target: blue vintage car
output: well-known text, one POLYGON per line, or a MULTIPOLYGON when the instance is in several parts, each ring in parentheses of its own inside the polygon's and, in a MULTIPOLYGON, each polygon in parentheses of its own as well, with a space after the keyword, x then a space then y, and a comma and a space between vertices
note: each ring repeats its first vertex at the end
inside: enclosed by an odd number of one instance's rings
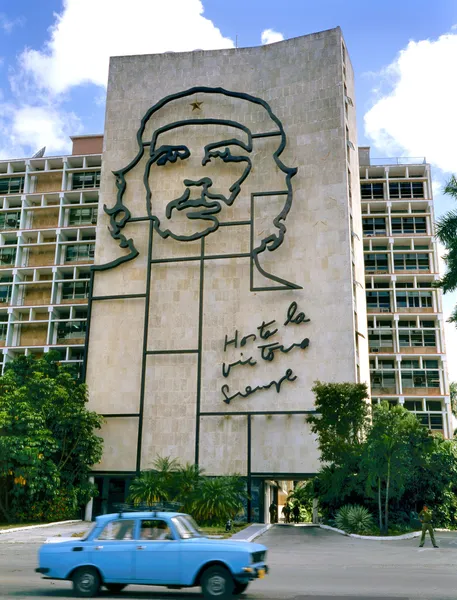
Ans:
POLYGON ((268 571, 265 561, 267 550, 265 546, 253 543, 209 538, 202 534, 192 517, 178 512, 129 512, 99 516, 86 537, 59 541, 52 540, 42 545, 39 551, 39 567, 35 570, 47 578, 72 581, 75 594, 79 597, 95 597, 102 586, 114 593, 121 591, 129 584, 165 586, 172 589, 201 586, 204 597, 221 600, 245 591, 250 581, 256 578, 263 578, 268 571))

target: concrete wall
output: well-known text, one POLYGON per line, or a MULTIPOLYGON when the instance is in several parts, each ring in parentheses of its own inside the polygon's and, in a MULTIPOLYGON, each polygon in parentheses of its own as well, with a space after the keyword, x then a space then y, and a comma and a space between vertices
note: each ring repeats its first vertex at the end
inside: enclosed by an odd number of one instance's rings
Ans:
MULTIPOLYGON (((366 339, 365 299, 358 291, 355 312, 353 276, 363 283, 362 243, 351 244, 351 227, 362 240, 356 153, 347 160, 346 122, 355 146, 355 114, 345 117, 341 32, 339 28, 262 47, 232 50, 122 57, 111 59, 105 127, 100 206, 114 206, 117 190, 112 172, 126 167, 138 153, 136 134, 143 116, 161 98, 195 86, 219 87, 265 99, 284 126, 288 143, 280 158, 286 166, 299 168, 293 180, 293 202, 283 243, 276 250, 261 254, 262 268, 302 288, 276 291, 251 291, 249 257, 204 260, 202 288, 200 261, 152 264, 146 348, 150 351, 197 349, 201 333, 201 371, 197 354, 150 354, 145 359, 143 408, 141 393, 145 299, 93 301, 87 376, 90 393, 90 408, 112 416, 104 427, 105 453, 97 471, 132 471, 136 470, 138 427, 142 421, 141 468, 149 468, 158 453, 193 462, 198 437, 199 461, 209 474, 248 472, 248 417, 240 412, 257 412, 251 419, 251 473, 313 473, 319 469, 317 446, 303 415, 264 415, 270 411, 313 411, 312 385, 316 379, 336 382, 356 380, 356 326, 366 339), (288 347, 308 337, 309 347, 276 354, 273 361, 263 360, 258 345, 275 342, 288 347), (274 386, 224 403, 223 385, 226 397, 279 380, 291 368, 295 381, 285 381, 278 394, 274 386), (285 325, 292 301, 311 322, 285 325), (222 374, 222 365, 251 357, 257 364, 233 367, 227 379, 222 374), (259 339, 259 326, 272 320, 278 331, 266 341, 259 339), (353 173, 352 220, 348 197, 348 166, 353 173), (232 339, 238 330, 238 347, 224 345, 225 336, 232 339), (258 338, 240 346, 241 337, 255 333, 258 338), (200 292, 203 319, 200 327, 200 292)), ((192 144, 191 158, 162 166, 153 165, 148 180, 152 196, 152 214, 165 215, 165 204, 183 195, 183 180, 210 174, 222 191, 237 178, 245 163, 202 164, 202 148, 221 134, 233 136, 233 128, 194 125, 161 134, 164 144, 192 144)), ((212 118, 232 120, 247 125, 253 134, 271 131, 276 127, 262 107, 226 96, 200 94, 175 101, 161 109, 147 125, 142 139, 148 143, 157 127, 179 120, 212 118), (193 111, 192 101, 204 103, 193 111)), ((253 168, 231 208, 222 203, 220 221, 239 221, 251 219, 251 194, 285 190, 285 176, 273 159, 280 137, 254 138, 251 156, 253 168)), ((96 273, 94 295, 146 294, 149 222, 128 223, 122 233, 133 240, 140 256, 111 270, 96 273)), ((249 253, 249 226, 222 227, 205 237, 205 256, 249 253)), ((277 230, 272 223, 284 205, 284 196, 263 195, 254 199, 253 246, 277 230)), ((150 148, 126 176, 127 185, 123 200, 133 217, 147 217, 143 177, 150 148)), ((154 234, 152 259, 190 258, 200 255, 201 241, 181 242, 154 234)), ((100 207, 95 263, 101 265, 126 254, 109 234, 107 216, 100 207)), ((186 218, 186 210, 173 212, 173 227, 185 236, 209 223, 186 218)), ((353 72, 346 56, 346 88, 353 95, 353 72)), ((254 269, 254 286, 276 285, 254 269)), ((368 366, 361 361, 361 379, 367 378, 368 366)))

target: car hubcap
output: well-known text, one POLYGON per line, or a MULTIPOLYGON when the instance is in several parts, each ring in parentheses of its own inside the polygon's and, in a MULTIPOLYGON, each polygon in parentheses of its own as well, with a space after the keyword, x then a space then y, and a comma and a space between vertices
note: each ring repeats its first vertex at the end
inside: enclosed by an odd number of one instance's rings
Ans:
POLYGON ((90 590, 93 586, 95 582, 95 578, 92 574, 88 573, 85 573, 82 577, 80 581, 80 586, 81 590, 86 591, 90 590))
POLYGON ((224 594, 225 592, 226 583, 224 578, 218 575, 215 575, 209 579, 208 586, 210 593, 215 596, 219 596, 224 594))

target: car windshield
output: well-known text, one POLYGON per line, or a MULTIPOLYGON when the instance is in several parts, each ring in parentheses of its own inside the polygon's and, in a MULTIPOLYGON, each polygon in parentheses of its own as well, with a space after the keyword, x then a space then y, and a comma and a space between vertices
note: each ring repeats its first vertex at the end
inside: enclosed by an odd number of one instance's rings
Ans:
POLYGON ((196 523, 193 518, 188 515, 182 515, 173 518, 172 520, 181 538, 185 539, 197 537, 205 537, 201 531, 196 523))
POLYGON ((86 541, 91 534, 98 525, 97 522, 93 522, 91 526, 88 531, 84 533, 84 534, 81 538, 80 537, 81 541, 86 541))

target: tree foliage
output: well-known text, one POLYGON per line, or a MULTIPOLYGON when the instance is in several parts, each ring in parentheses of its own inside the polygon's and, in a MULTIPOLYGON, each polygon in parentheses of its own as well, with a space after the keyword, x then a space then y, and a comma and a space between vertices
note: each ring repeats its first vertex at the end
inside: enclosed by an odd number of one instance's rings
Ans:
MULTIPOLYGON (((450 210, 436 222, 436 234, 440 242, 444 245, 446 252, 443 258, 446 264, 446 272, 437 285, 442 288, 445 293, 457 290, 457 210, 450 210)), ((444 189, 444 193, 450 196, 457 201, 457 180, 454 174, 447 183, 444 189)), ((457 305, 453 311, 449 320, 457 325, 457 305)))
POLYGON ((154 460, 152 469, 144 471, 130 484, 129 493, 129 498, 132 502, 151 504, 162 501, 172 501, 179 502, 184 512, 192 513, 197 519, 203 522, 220 524, 238 515, 242 510, 247 496, 245 482, 241 477, 236 475, 221 477, 204 477, 204 470, 193 464, 189 463, 183 466, 175 459, 159 456, 154 460))
POLYGON ((332 463, 336 465, 343 465, 347 460, 348 453, 357 453, 360 449, 368 423, 369 414, 368 397, 368 390, 366 384, 342 383, 324 383, 316 381, 312 389, 316 397, 315 406, 318 415, 308 417, 312 432, 317 434, 320 453, 322 461, 332 463))
POLYGON ((102 453, 102 441, 93 431, 101 427, 102 417, 86 409, 87 389, 84 384, 76 382, 70 370, 59 364, 59 355, 53 351, 38 359, 22 356, 7 364, 4 375, 0 378, 0 518, 7 521, 16 520, 46 520, 74 516, 80 507, 95 494, 95 488, 87 481, 91 465, 99 461, 102 453))
MULTIPOLYGON (((319 500, 321 511, 325 518, 332 520, 343 505, 363 505, 373 514, 378 514, 379 531, 386 532, 390 524, 409 526, 424 503, 433 508, 436 526, 457 526, 457 447, 454 441, 444 439, 438 435, 433 435, 421 425, 416 416, 400 406, 390 406, 387 402, 373 408, 371 421, 365 427, 365 437, 359 442, 359 437, 353 437, 342 443, 341 436, 337 438, 335 446, 339 451, 332 453, 338 460, 324 462, 320 471, 312 481, 313 492, 319 500)), ((334 421, 328 419, 321 423, 321 428, 317 433, 327 445, 331 444, 330 432, 335 430, 334 421), (322 425, 329 422, 328 431, 322 425)), ((333 402, 334 408, 342 405, 337 402, 333 402)))
POLYGON ((379 526, 381 532, 387 533, 389 522, 389 511, 391 498, 403 496, 410 471, 426 449, 429 437, 428 433, 413 414, 400 406, 391 406, 386 402, 374 407, 373 414, 373 422, 367 437, 363 455, 362 464, 366 471, 366 484, 367 494, 377 497, 379 526))

